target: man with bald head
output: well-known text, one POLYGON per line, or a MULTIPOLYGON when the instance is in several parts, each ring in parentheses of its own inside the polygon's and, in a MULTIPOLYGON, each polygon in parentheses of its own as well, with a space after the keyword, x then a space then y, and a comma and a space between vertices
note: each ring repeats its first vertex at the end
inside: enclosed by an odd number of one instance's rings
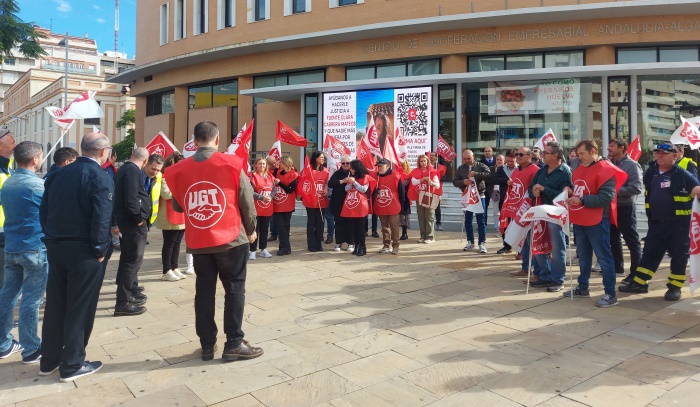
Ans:
POLYGON ((114 186, 112 179, 100 168, 110 154, 109 140, 104 134, 92 133, 83 137, 80 148, 83 154, 74 163, 57 172, 47 179, 39 213, 49 265, 49 272, 46 291, 46 304, 43 322, 40 367, 39 375, 49 375, 59 369, 62 382, 68 382, 96 372, 102 368, 102 362, 89 362, 85 360, 85 351, 93 326, 98 298, 105 271, 102 263, 111 247, 110 224, 114 186))
POLYGON ((143 314, 147 309, 142 306, 146 301, 146 296, 134 288, 137 280, 137 274, 142 264, 150 218, 152 214, 152 201, 145 187, 142 171, 149 159, 149 153, 147 149, 141 147, 134 149, 129 160, 122 165, 115 175, 114 214, 119 231, 122 235, 121 244, 121 252, 116 280, 117 288, 114 316, 127 316, 143 314))
MULTIPOLYGON (((478 247, 480 253, 487 253, 486 244, 486 218, 485 214, 486 202, 485 196, 486 182, 491 182, 492 176, 490 168, 481 162, 475 162, 474 153, 469 149, 465 149, 462 154, 463 164, 457 170, 452 184, 463 191, 475 181, 485 213, 476 214, 478 238, 478 247)), ((471 211, 465 211, 465 229, 467 237, 467 244, 463 251, 470 251, 474 249, 473 214, 471 211)))

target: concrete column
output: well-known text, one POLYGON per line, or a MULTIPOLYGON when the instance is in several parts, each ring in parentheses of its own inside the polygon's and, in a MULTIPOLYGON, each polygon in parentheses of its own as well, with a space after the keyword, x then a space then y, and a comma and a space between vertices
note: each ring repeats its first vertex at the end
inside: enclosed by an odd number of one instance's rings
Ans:
POLYGON ((609 85, 607 76, 601 76, 601 111, 602 115, 601 119, 602 141, 601 152, 607 151, 607 147, 609 142, 609 133, 610 129, 609 122, 610 117, 609 102, 609 85))
POLYGON ((630 98, 630 133, 629 137, 628 142, 630 142, 637 136, 638 132, 638 111, 637 113, 638 106, 637 79, 637 75, 631 75, 630 78, 629 92, 630 98))

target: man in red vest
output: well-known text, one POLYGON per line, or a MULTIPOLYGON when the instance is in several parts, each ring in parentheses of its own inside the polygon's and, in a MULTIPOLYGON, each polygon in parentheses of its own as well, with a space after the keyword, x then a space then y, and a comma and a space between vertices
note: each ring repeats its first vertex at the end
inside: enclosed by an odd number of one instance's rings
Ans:
POLYGON ((399 214, 402 209, 402 205, 405 199, 405 191, 400 174, 394 172, 389 167, 390 162, 387 158, 382 158, 377 161, 378 174, 377 185, 373 194, 373 204, 372 206, 374 214, 378 216, 381 223, 383 239, 383 246, 379 253, 399 254, 399 214))
POLYGON ((242 159, 234 155, 226 155, 218 152, 219 134, 217 126, 213 122, 205 121, 197 124, 194 129, 194 141, 198 148, 194 155, 168 168, 164 175, 173 196, 173 209, 185 213, 187 253, 193 253, 196 278, 195 311, 196 329, 202 348, 202 360, 212 360, 216 350, 217 326, 214 320, 216 287, 219 278, 225 290, 224 317, 224 329, 227 338, 222 357, 226 361, 256 358, 264 353, 261 348, 251 346, 243 337, 242 325, 244 312, 246 271, 250 243, 256 240, 256 213, 251 185, 244 171, 242 159))
POLYGON ((616 280, 615 269, 610 243, 610 224, 616 224, 616 193, 627 179, 627 174, 608 161, 602 160, 598 153, 598 145, 592 140, 581 140, 576 145, 575 149, 581 164, 577 168, 572 175, 573 190, 567 186, 570 221, 574 226, 580 270, 578 285, 573 291, 564 291, 564 297, 590 297, 589 288, 593 251, 601 267, 605 294, 595 305, 599 307, 609 307, 618 305, 615 287, 616 280))

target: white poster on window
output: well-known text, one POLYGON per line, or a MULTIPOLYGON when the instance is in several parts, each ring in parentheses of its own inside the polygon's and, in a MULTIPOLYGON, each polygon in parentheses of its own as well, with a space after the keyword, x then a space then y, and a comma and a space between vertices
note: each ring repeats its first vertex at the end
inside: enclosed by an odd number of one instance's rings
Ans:
POLYGON ((490 82, 488 93, 488 109, 490 115, 520 115, 526 112, 530 114, 549 113, 577 113, 580 109, 580 80, 576 78, 565 78, 552 80, 517 82, 490 82))
POLYGON ((406 141, 408 153, 408 161, 412 167, 417 166, 417 157, 431 151, 431 116, 431 97, 432 87, 425 87, 423 88, 417 88, 395 89, 394 94, 395 101, 394 106, 395 130, 395 134, 401 134, 406 141))
POLYGON ((324 94, 324 108, 323 125, 324 143, 325 141, 325 135, 329 135, 339 140, 345 144, 351 152, 353 159, 356 155, 357 144, 356 139, 357 128, 356 111, 356 92, 346 92, 344 93, 332 93, 324 94))

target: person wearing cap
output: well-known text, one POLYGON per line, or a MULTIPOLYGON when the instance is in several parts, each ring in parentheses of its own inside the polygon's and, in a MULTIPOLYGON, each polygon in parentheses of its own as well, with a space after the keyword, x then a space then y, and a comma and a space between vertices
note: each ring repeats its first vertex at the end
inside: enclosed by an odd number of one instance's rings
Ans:
POLYGON ((667 250, 671 256, 670 273, 664 298, 668 301, 678 301, 681 297, 681 290, 686 279, 686 268, 689 257, 690 240, 689 236, 690 220, 692 212, 692 197, 700 195, 700 183, 697 178, 677 165, 678 149, 669 142, 662 142, 653 151, 654 161, 643 175, 643 182, 645 189, 645 204, 649 227, 639 264, 633 275, 632 280, 627 284, 619 287, 619 292, 632 293, 648 293, 649 284, 664 257, 667 250))
POLYGON ((398 254, 399 250, 399 217, 405 198, 405 191, 400 173, 395 173, 389 167, 389 160, 382 158, 376 162, 378 171, 377 186, 373 193, 373 211, 378 216, 381 226, 383 241, 383 246, 379 252, 386 253, 398 254))
MULTIPOLYGON (((12 164, 11 156, 16 145, 16 142, 14 136, 8 129, 0 129, 0 192, 3 184, 14 172, 11 168, 12 164)), ((3 230, 4 218, 5 218, 1 200, 0 201, 0 289, 3 285, 4 275, 4 259, 5 235, 3 230)))
POLYGON ((675 146, 678 152, 678 158, 676 162, 678 166, 691 173, 692 175, 697 177, 697 163, 688 157, 684 157, 684 152, 685 144, 676 144, 675 146))

